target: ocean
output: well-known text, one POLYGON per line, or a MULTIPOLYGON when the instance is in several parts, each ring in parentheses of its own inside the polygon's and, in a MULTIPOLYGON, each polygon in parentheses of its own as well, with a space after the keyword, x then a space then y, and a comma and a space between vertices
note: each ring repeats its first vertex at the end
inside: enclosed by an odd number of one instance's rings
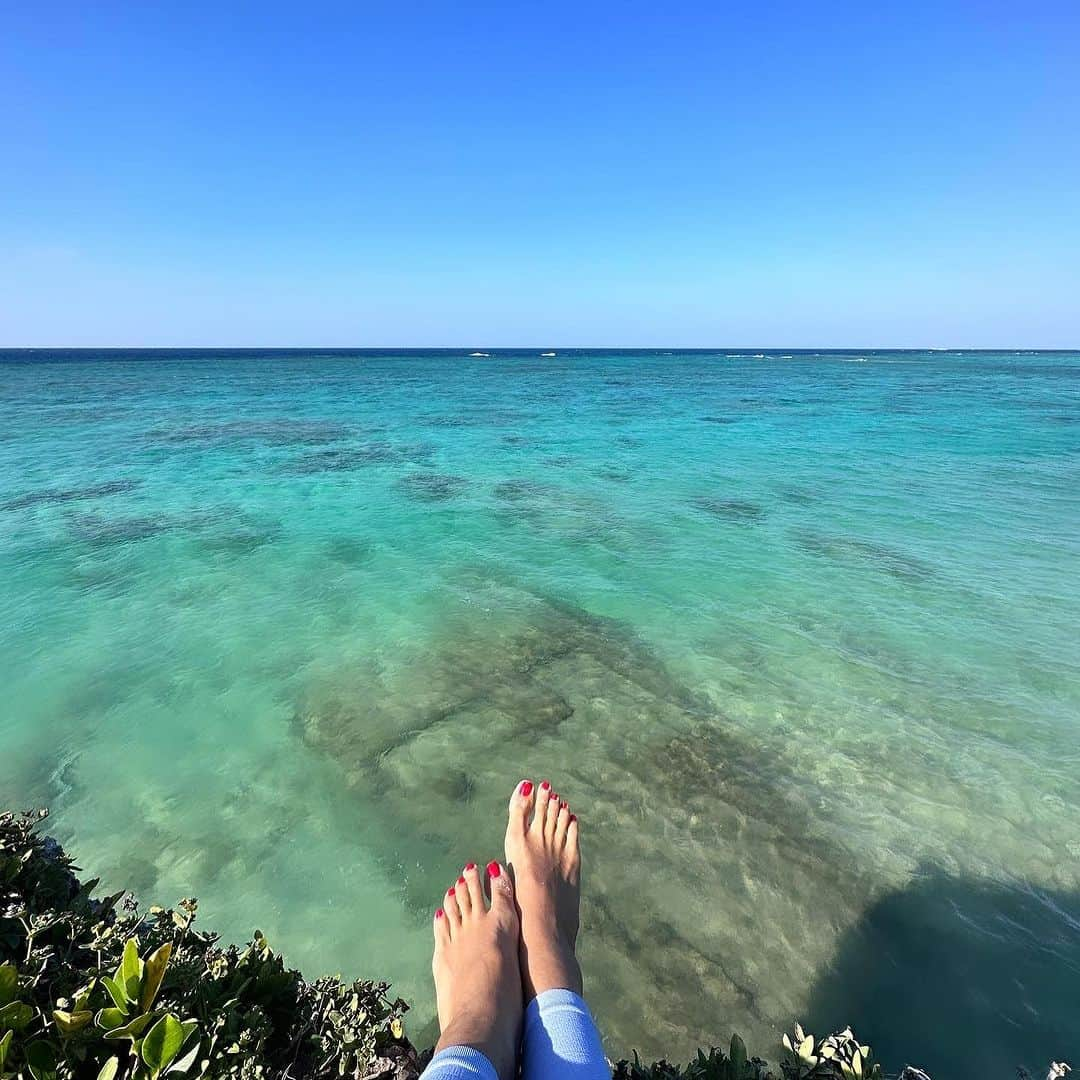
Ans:
POLYGON ((780 1032, 799 1018, 816 1033, 850 1024, 895 1069, 910 1061, 945 1079, 1006 1076, 1080 1053, 1080 352, 483 349, 454 350, 32 350, 0 352, 0 805, 51 807, 48 828, 107 889, 132 888, 147 905, 198 895, 202 924, 240 941, 256 926, 304 973, 386 978, 413 1004, 408 1031, 417 1043, 434 1038, 430 914, 462 864, 499 855, 506 800, 519 778, 550 779, 583 823, 583 969, 609 1055, 681 1056, 740 1031, 753 1051, 777 1059, 780 1032))

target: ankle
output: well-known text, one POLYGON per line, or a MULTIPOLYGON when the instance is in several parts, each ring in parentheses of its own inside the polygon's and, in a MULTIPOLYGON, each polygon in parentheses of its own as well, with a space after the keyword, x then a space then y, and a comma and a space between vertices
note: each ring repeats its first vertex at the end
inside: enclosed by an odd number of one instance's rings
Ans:
POLYGON ((500 1080, 512 1080, 516 1066, 515 1039, 511 1033, 500 1033, 492 1029, 492 1025, 468 1019, 452 1021, 441 1034, 435 1048, 436 1053, 455 1047, 467 1047, 483 1055, 491 1064, 500 1080))
POLYGON ((581 996, 583 992, 583 982, 581 969, 573 949, 560 939, 553 939, 540 947, 523 944, 522 969, 526 1003, 540 994, 552 989, 561 989, 570 991, 581 996))

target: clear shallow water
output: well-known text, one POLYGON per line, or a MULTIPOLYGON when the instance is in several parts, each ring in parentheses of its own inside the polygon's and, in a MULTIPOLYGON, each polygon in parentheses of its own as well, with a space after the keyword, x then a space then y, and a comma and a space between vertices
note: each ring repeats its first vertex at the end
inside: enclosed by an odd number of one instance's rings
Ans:
POLYGON ((582 953, 609 1052, 681 1055, 737 1029, 766 1051, 796 1015, 820 1028, 851 1023, 896 1065, 912 1059, 952 1077, 1011 1075, 1014 1064, 1080 1055, 1075 1014, 1080 970, 1080 354, 738 353, 499 352, 487 359, 454 352, 0 352, 0 686, 0 790, 5 804, 50 804, 53 830, 108 887, 132 886, 148 902, 198 894, 207 923, 239 939, 257 925, 303 969, 390 978, 416 1005, 410 1033, 421 1041, 431 1032, 430 912, 461 863, 498 853, 506 796, 519 776, 552 777, 583 819, 587 866, 582 953))

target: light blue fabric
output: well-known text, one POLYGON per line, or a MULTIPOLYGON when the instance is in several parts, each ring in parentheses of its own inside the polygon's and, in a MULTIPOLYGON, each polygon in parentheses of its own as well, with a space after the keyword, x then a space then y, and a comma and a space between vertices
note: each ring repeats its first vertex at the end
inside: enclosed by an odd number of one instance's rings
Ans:
POLYGON ((521 1058, 521 1080, 610 1080, 610 1073, 597 1029, 586 1004, 580 996, 566 989, 552 989, 540 994, 526 1007, 521 1058))
POLYGON ((468 1046, 453 1046, 444 1049, 435 1054, 422 1075, 421 1080, 498 1080, 494 1066, 484 1054, 468 1046))
MULTIPOLYGON (((595 1024, 583 999, 569 990, 553 989, 538 995, 525 1010, 521 1058, 521 1080, 610 1080, 610 1073, 595 1024)), ((468 1046, 453 1046, 442 1050, 434 1056, 422 1075, 421 1080, 497 1080, 495 1069, 485 1055, 468 1046)))

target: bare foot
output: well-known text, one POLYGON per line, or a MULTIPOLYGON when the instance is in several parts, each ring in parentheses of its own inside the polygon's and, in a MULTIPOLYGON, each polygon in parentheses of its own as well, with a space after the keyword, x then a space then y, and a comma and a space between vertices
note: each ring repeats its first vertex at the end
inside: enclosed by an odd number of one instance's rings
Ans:
POLYGON ((520 963, 526 1002, 548 989, 561 988, 582 993, 582 975, 574 952, 579 925, 579 884, 580 862, 577 818, 544 781, 537 788, 527 779, 519 784, 511 798, 505 844, 506 859, 514 877, 516 897, 521 920, 520 963))
POLYGON ((485 1055, 494 1067, 500 1080, 513 1080, 517 1070, 516 1059, 521 1029, 523 1005, 518 955, 518 920, 511 877, 499 863, 491 862, 486 869, 490 908, 487 903, 479 869, 471 862, 444 897, 443 906, 435 912, 433 970, 441 1035, 435 1051, 454 1046, 469 1046, 485 1055))

